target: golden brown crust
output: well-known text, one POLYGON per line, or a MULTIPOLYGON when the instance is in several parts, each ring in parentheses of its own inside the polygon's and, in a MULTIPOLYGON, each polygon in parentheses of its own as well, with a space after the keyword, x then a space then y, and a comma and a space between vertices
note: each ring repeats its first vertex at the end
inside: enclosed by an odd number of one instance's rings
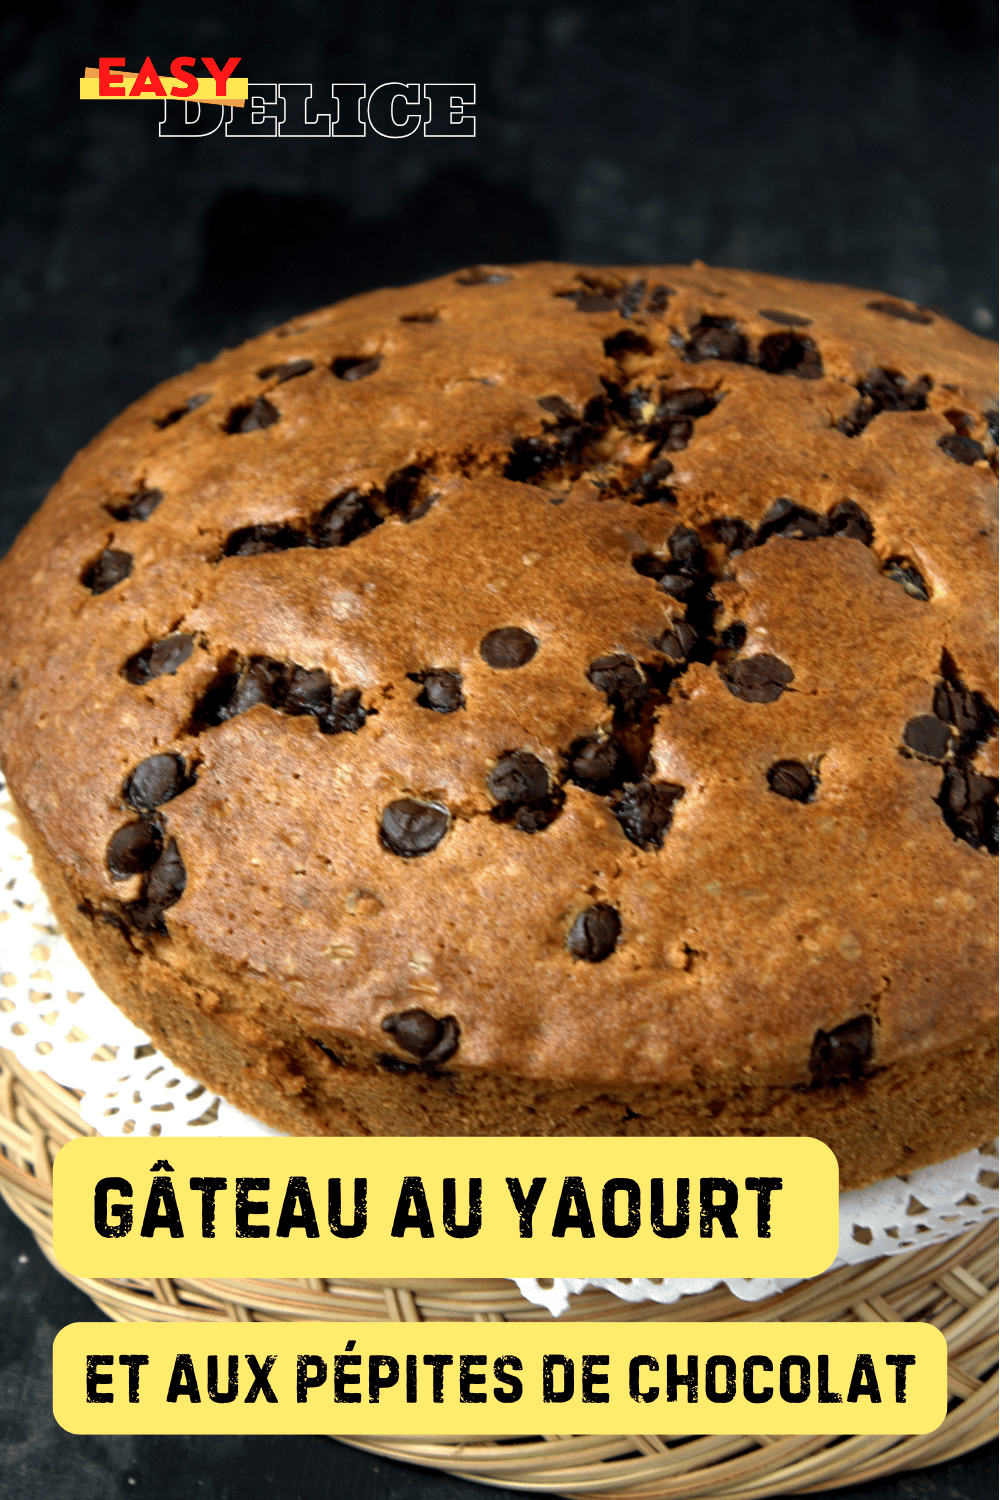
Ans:
POLYGON ((988 770, 995 685, 989 620, 995 487, 986 417, 993 377, 990 346, 935 314, 868 293, 699 267, 586 271, 541 264, 366 295, 295 321, 149 393, 79 455, 0 568, 6 606, 0 646, 3 765, 73 936, 102 983, 176 1057, 246 1107, 296 1130, 529 1129, 613 1134, 620 1102, 642 1131, 807 1128, 840 1144, 851 1181, 972 1143, 988 1131, 990 1084, 977 1082, 936 1126, 928 1080, 956 1078, 993 1034, 992 863, 980 837, 956 838, 936 798, 988 770), (147 932, 101 922, 142 897, 142 877, 112 880, 107 844, 138 813, 122 795, 127 776, 149 755, 179 754, 193 783, 156 813, 161 844, 175 839, 187 886, 147 932), (497 817, 496 762, 515 750, 540 760, 551 782, 535 833, 497 817), (280 712, 291 663, 360 693, 364 723, 280 712), (400 858, 379 836, 386 805, 410 797, 448 810, 445 837, 421 857, 400 858), (220 675, 254 658, 284 664, 283 686, 249 711, 212 724, 220 675), (423 1069, 382 1021, 413 1007, 458 1023, 458 1050, 423 1069), (622 799, 636 778, 673 791, 661 845, 636 842, 622 799), (613 908, 621 925, 613 951, 600 963, 573 957, 573 926, 588 908, 613 908), (906 744, 907 725, 941 715, 945 688, 977 722, 941 732, 948 767, 906 744), (567 777, 582 740, 612 738, 625 752, 610 790, 567 777), (373 527, 342 547, 318 546, 329 502, 354 490, 373 527), (588 677, 592 662, 610 655, 630 659, 647 700, 632 712, 588 677), (153 643, 179 631, 194 643, 175 671, 134 682, 122 670, 153 643), (481 655, 484 637, 512 626, 539 643, 524 666, 498 670, 481 655), (439 714, 418 702, 429 669, 460 674, 462 708, 439 714), (269 526, 315 544, 232 557, 246 528, 269 526), (758 702, 733 694, 748 663, 764 656, 785 665, 758 702), (868 1016, 869 1029, 839 1072, 817 1040, 868 1016), (775 794, 768 776, 785 760, 813 781, 811 801, 775 794), (99 593, 93 567, 106 549, 130 554, 130 572, 99 593), (660 637, 686 619, 698 640, 683 671, 660 637), (677 550, 691 531, 699 555, 682 574, 677 550))

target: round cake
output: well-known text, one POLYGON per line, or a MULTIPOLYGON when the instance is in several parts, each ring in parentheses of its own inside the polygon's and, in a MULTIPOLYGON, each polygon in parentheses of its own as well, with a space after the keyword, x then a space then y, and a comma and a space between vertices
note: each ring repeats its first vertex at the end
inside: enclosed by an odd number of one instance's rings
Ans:
POLYGON ((160 386, 121 415, 76 458, 1 565, 0 744, 4 772, 53 907, 98 983, 174 1061, 250 1113, 295 1134, 807 1134, 830 1143, 849 1187, 950 1156, 990 1136, 996 1100, 993 925, 996 825, 993 599, 996 432, 993 347, 930 309, 870 292, 694 266, 681 268, 477 267, 421 285, 366 294, 286 324, 160 386))

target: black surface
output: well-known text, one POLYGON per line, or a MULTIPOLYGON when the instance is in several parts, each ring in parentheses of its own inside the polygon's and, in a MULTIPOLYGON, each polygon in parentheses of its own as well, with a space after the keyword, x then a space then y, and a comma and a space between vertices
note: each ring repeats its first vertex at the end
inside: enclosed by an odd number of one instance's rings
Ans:
MULTIPOLYGON (((977 333, 995 333, 995 7, 970 0, 692 0, 628 4, 594 0, 311 5, 291 0, 274 7, 37 0, 8 7, 0 27, 0 63, 7 83, 0 109, 0 330, 5 359, 0 370, 0 553, 81 444, 153 383, 297 311, 384 283, 403 283, 473 262, 552 257, 587 263, 692 260, 865 285, 935 305, 977 333), (252 80, 311 82, 320 109, 333 80, 476 81, 478 134, 474 140, 163 140, 156 133, 157 105, 80 104, 75 80, 102 55, 152 56, 163 72, 178 53, 226 57, 239 51, 252 80)), ((0 1217, 0 1495, 75 1500, 112 1496, 319 1497, 332 1493, 404 1500, 456 1500, 477 1492, 462 1482, 372 1459, 322 1438, 75 1438, 57 1430, 49 1412, 50 1339, 64 1322, 96 1316, 90 1304, 51 1269, 5 1210, 0 1217)), ((847 1493, 913 1500, 972 1500, 997 1493, 993 1447, 954 1464, 847 1493)))
MULTIPOLYGON (((514 1490, 488 1488, 449 1476, 372 1457, 326 1437, 257 1437, 73 1436, 56 1427, 51 1411, 51 1343, 59 1328, 73 1321, 92 1321, 101 1317, 91 1302, 46 1262, 28 1231, 0 1201, 0 1495, 9 1500, 173 1500, 320 1500, 347 1495, 353 1500, 501 1500, 520 1500, 514 1490)), ((995 1500, 998 1481, 997 1448, 992 1444, 951 1463, 880 1483, 817 1495, 813 1500, 834 1500, 834 1494, 855 1500, 995 1500)))

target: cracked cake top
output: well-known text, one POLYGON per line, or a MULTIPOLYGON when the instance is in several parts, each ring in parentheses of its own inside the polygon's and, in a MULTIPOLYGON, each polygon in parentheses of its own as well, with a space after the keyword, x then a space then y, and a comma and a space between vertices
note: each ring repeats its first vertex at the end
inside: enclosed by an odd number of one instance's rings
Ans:
POLYGON ((161 386, 128 409, 78 456, 2 564, 2 763, 22 809, 83 907, 190 983, 240 980, 249 1006, 279 1003, 309 1037, 355 1041, 385 1060, 557 1080, 804 1085, 852 1076, 968 1038, 988 1017, 989 907, 996 840, 994 656, 985 602, 992 592, 996 446, 991 346, 928 309, 870 293, 703 267, 589 270, 543 265, 477 268, 411 288, 371 293, 296 320, 161 386))

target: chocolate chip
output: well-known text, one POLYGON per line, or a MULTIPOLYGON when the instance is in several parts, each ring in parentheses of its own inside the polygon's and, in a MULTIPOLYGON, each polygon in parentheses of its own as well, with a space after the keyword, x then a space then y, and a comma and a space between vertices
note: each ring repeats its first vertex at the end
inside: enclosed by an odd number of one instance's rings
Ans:
POLYGON ((424 1010, 417 1007, 389 1015, 382 1020, 382 1030, 392 1035, 402 1048, 421 1058, 425 1057, 437 1044, 440 1034, 440 1022, 424 1010))
POLYGON ((497 267, 481 265, 476 265, 458 274, 455 279, 458 284, 467 286, 476 285, 495 285, 504 283, 512 279, 511 274, 497 267))
POLYGON ((761 546, 772 537, 777 536, 795 540, 809 540, 832 534, 833 526, 829 519, 784 497, 775 501, 766 512, 756 536, 756 545, 761 546))
POLYGON ((432 850, 441 842, 448 828, 449 816, 446 808, 437 804, 421 802, 411 798, 403 798, 389 804, 383 812, 381 820, 381 838, 384 845, 390 852, 405 858, 421 856, 432 850))
POLYGON ((748 355, 747 341, 733 320, 719 317, 705 316, 690 331, 690 337, 685 346, 686 358, 693 363, 711 360, 746 363, 748 355))
POLYGON ((655 412, 655 407, 649 386, 635 386, 628 390, 624 390, 613 382, 606 380, 605 384, 610 396, 612 409, 619 423, 634 432, 646 431, 651 412, 655 412))
MULTIPOLYGON (((524 805, 517 808, 513 818, 514 826, 522 832, 529 834, 533 834, 542 830, 550 825, 558 815, 562 802, 561 793, 538 803, 524 805)), ((500 821, 508 821, 501 817, 500 821)))
POLYGON ((678 664, 688 660, 698 641, 698 631, 686 621, 676 621, 673 626, 662 634, 657 643, 657 649, 663 653, 671 663, 678 664))
POLYGON ((685 388, 678 390, 664 393, 656 414, 656 420, 688 417, 694 419, 700 418, 712 411, 717 403, 717 398, 713 394, 697 388, 685 388))
POLYGON ((313 362, 306 358, 297 358, 284 363, 268 366, 258 371, 257 375, 259 379, 266 380, 275 379, 278 384, 303 375, 313 370, 314 366, 313 362))
POLYGON ((810 338, 787 331, 769 335, 762 339, 758 348, 757 360, 759 367, 769 373, 782 375, 791 374, 803 379, 819 379, 823 374, 822 357, 810 338))
POLYGON ((343 546, 368 533, 381 523, 381 519, 360 491, 351 489, 333 499, 320 513, 313 526, 313 537, 317 546, 327 548, 343 546))
POLYGON ((622 317, 630 319, 638 312, 646 289, 646 279, 639 278, 630 283, 620 294, 618 299, 619 309, 622 317))
POLYGON ((607 655, 594 660, 587 670, 588 680, 600 691, 604 693, 610 705, 629 716, 635 715, 647 697, 649 690, 643 674, 631 659, 622 655, 607 655))
POLYGON ((872 1018, 866 1015, 847 1022, 828 1033, 821 1030, 816 1032, 812 1046, 809 1064, 813 1085, 821 1085, 843 1080, 859 1080, 873 1056, 874 1039, 872 1018))
POLYGON ((186 871, 180 856, 175 839, 169 838, 164 845, 162 851, 150 870, 143 898, 149 905, 162 909, 177 903, 186 887, 186 871))
POLYGON ((927 325, 933 323, 934 319, 925 309, 891 298, 880 298, 867 303, 866 307, 881 314, 916 324, 927 325))
POLYGON ((172 675, 191 657, 194 641, 193 635, 174 633, 154 642, 127 660, 123 670, 126 677, 132 684, 141 685, 161 675, 172 675))
POLYGON ((789 327, 799 327, 810 326, 812 322, 810 318, 796 314, 773 309, 758 309, 758 316, 768 321, 785 325, 789 327))
POLYGON ((621 921, 618 913, 612 906, 602 904, 592 906, 578 916, 572 926, 567 939, 567 947, 571 955, 575 958, 594 963, 607 959, 614 950, 621 932, 621 921))
POLYGON ((923 376, 908 384, 903 376, 897 372, 875 369, 857 386, 862 396, 876 403, 880 410, 901 412, 926 409, 926 397, 933 385, 929 377, 923 376))
POLYGON ((144 483, 128 498, 124 505, 107 507, 110 513, 119 521, 146 521, 164 499, 164 492, 157 488, 147 488, 144 483))
POLYGON ((955 675, 954 666, 946 652, 942 664, 942 672, 947 671, 949 679, 935 687, 933 706, 935 714, 940 720, 953 726, 959 735, 959 754, 969 754, 984 740, 997 731, 997 716, 991 705, 979 694, 971 693, 955 675))
POLYGON ((321 669, 308 669, 295 665, 292 669, 285 686, 280 706, 284 712, 294 716, 308 714, 318 717, 328 714, 332 706, 332 684, 326 672, 321 669))
POLYGON ((688 603, 696 592, 697 580, 684 573, 667 573, 660 581, 660 589, 679 602, 688 603))
POLYGON ((426 471, 418 465, 410 465, 399 470, 389 476, 385 488, 385 502, 388 509, 408 522, 417 519, 426 513, 434 496, 425 496, 426 471))
POLYGON ((728 688, 733 695, 748 702, 764 704, 776 701, 794 677, 792 670, 787 664, 769 654, 759 654, 748 658, 737 658, 723 665, 722 674, 728 688))
POLYGON ((953 743, 948 725, 935 716, 925 715, 910 720, 905 727, 903 734, 904 743, 918 755, 937 761, 944 759, 953 743))
POLYGON ((650 357, 655 352, 652 344, 642 335, 631 329, 626 329, 605 339, 603 345, 605 354, 613 358, 617 358, 629 353, 642 354, 650 357))
POLYGON ((161 847, 161 836, 157 827, 151 823, 141 821, 126 824, 112 835, 107 847, 107 863, 113 879, 120 880, 145 871, 153 865, 159 855, 161 847))
POLYGON ((816 785, 816 781, 809 769, 801 763, 793 760, 781 760, 772 765, 766 774, 770 790, 787 799, 802 802, 807 802, 812 800, 816 785))
POLYGON ((163 916, 163 907, 143 899, 126 904, 124 912, 129 926, 135 931, 146 934, 167 935, 167 929, 163 916))
POLYGON ((325 734, 336 734, 344 732, 355 733, 365 724, 367 713, 362 704, 360 689, 350 688, 345 690, 335 698, 329 711, 323 714, 319 719, 320 731, 325 734))
POLYGON ((633 558, 633 568, 643 576, 656 579, 661 589, 674 599, 686 603, 705 593, 709 581, 705 573, 706 559, 699 534, 690 528, 678 526, 669 538, 670 560, 652 553, 643 554, 633 558))
POLYGON ((646 306, 646 311, 654 316, 663 312, 667 307, 669 296, 673 294, 673 289, 663 284, 656 284, 651 290, 646 306))
POLYGON ((666 422, 654 421, 649 428, 650 435, 660 440, 656 452, 677 452, 686 448, 694 432, 694 421, 688 417, 666 422))
POLYGON ((972 465, 986 457, 985 450, 981 444, 968 436, 956 432, 947 434, 937 440, 937 446, 954 461, 967 465, 972 465))
POLYGON ((699 534, 693 529, 681 526, 674 529, 669 538, 669 546, 672 559, 677 564, 700 570, 704 563, 704 553, 699 534))
POLYGON ((424 1063, 430 1065, 436 1065, 447 1061, 456 1052, 460 1038, 460 1029, 459 1024, 455 1018, 449 1015, 440 1020, 440 1033, 437 1043, 424 1057, 424 1063))
POLYGON ((513 821, 519 830, 530 835, 548 826, 557 816, 563 801, 561 792, 550 793, 548 771, 538 758, 526 751, 510 751, 501 756, 492 772, 487 776, 487 786, 497 805, 492 812, 495 819, 505 822, 513 821))
POLYGON ((665 577, 670 570, 670 563, 656 554, 648 553, 634 557, 632 561, 633 568, 641 575, 658 581, 665 577))
POLYGON ((229 557, 248 557, 306 546, 306 538, 299 532, 286 524, 262 524, 239 529, 228 538, 223 555, 229 557))
POLYGON ((862 542, 865 546, 870 546, 874 537, 874 528, 869 518, 860 505, 853 501, 848 500, 837 503, 828 514, 835 534, 862 542))
POLYGON ((655 503, 676 504, 676 497, 673 490, 664 482, 672 472, 674 466, 668 458, 660 458, 635 480, 631 487, 631 492, 640 494, 641 498, 637 503, 641 505, 655 503))
POLYGON ((755 532, 744 520, 737 518, 724 517, 716 519, 713 525, 714 535, 719 542, 727 548, 732 556, 747 550, 754 545, 755 532))
POLYGON ((80 581, 96 595, 105 593, 131 574, 133 559, 132 554, 117 549, 107 548, 85 569, 80 581))
POLYGON ((747 628, 742 622, 736 621, 723 629, 720 637, 722 645, 725 649, 738 651, 743 647, 746 638, 747 628))
POLYGON ((164 418, 154 419, 154 425, 162 430, 175 423, 207 402, 211 398, 209 393, 199 393, 190 397, 185 404, 168 412, 164 418))
POLYGON ((379 354, 372 357, 342 357, 335 360, 332 365, 332 371, 338 379, 346 381, 357 381, 370 375, 378 370, 383 357, 379 354))
POLYGON ((426 1062, 439 1063, 448 1060, 456 1051, 460 1035, 460 1029, 454 1017, 449 1016, 438 1020, 422 1009, 412 1008, 403 1012, 392 1014, 382 1020, 382 1029, 393 1036, 400 1047, 426 1062))
POLYGON ((136 766, 124 784, 124 795, 131 805, 141 812, 150 811, 174 798, 191 785, 191 780, 187 777, 183 760, 174 754, 162 753, 147 758, 136 766))
POLYGON ((756 545, 762 545, 774 535, 796 540, 810 540, 834 534, 861 541, 865 545, 870 545, 874 535, 874 527, 861 506, 850 500, 838 502, 826 517, 786 498, 781 498, 773 503, 766 513, 756 536, 756 545))
POLYGON ((523 483, 541 483, 543 475, 552 473, 565 479, 574 479, 585 467, 591 447, 606 431, 610 422, 610 407, 605 397, 596 397, 587 403, 581 416, 577 416, 569 405, 559 397, 542 397, 538 404, 555 417, 555 424, 546 424, 544 435, 517 438, 512 445, 504 473, 504 478, 523 483))
POLYGON ((397 1076, 407 1076, 420 1071, 419 1065, 415 1063, 410 1063, 386 1053, 380 1053, 375 1056, 374 1060, 377 1066, 384 1071, 397 1076))
POLYGON ((443 670, 432 670, 425 673, 422 678, 423 688, 416 700, 418 706, 444 714, 450 714, 464 707, 465 703, 461 690, 461 678, 459 674, 443 670))
POLYGON ((557 466, 561 461, 559 447, 535 435, 516 439, 511 448, 503 477, 514 482, 533 483, 549 469, 557 466))
POLYGON ((569 777, 574 783, 600 795, 606 794, 616 786, 620 786, 629 769, 627 759, 613 739, 601 740, 595 736, 576 741, 571 747, 569 757, 569 777))
POLYGON ((549 776, 545 765, 535 756, 527 751, 509 751, 501 756, 487 778, 488 789, 497 803, 511 807, 541 801, 547 797, 549 790, 549 776))
POLYGON ((224 667, 217 672, 206 690, 193 706, 188 728, 190 733, 198 734, 204 729, 217 726, 229 717, 228 708, 239 679, 237 672, 224 667))
POLYGON ((565 423, 576 422, 579 418, 572 406, 563 398, 557 395, 538 398, 537 403, 541 408, 551 415, 555 416, 560 422, 565 423))
POLYGON ((674 804, 684 793, 684 788, 676 784, 642 781, 626 787, 613 807, 614 814, 628 839, 643 849, 650 850, 662 846, 664 836, 671 826, 674 804))
POLYGON ((997 409, 991 409, 983 413, 991 441, 995 446, 1000 440, 1000 414, 997 409))
POLYGON ((434 311, 426 311, 400 315, 400 321, 404 323, 419 324, 434 324, 440 322, 440 316, 438 312, 434 311))
POLYGON ((237 670, 227 667, 222 668, 193 711, 189 732, 198 733, 203 729, 214 727, 235 717, 262 703, 272 707, 278 707, 286 691, 287 669, 282 663, 261 657, 254 657, 237 670))
POLYGON ((889 558, 882 569, 887 576, 902 587, 911 597, 927 602, 930 598, 930 591, 923 577, 913 563, 905 558, 889 558))
POLYGON ((945 766, 943 785, 938 800, 946 823, 954 835, 974 848, 985 848, 992 856, 998 852, 997 824, 997 798, 998 784, 997 779, 980 775, 962 762, 945 766))
POLYGON ((264 658, 253 658, 240 674, 228 703, 220 714, 220 721, 232 718, 262 703, 273 706, 283 683, 283 668, 281 664, 264 658))
POLYGON ((480 654, 487 664, 498 670, 514 669, 526 665, 537 652, 539 642, 533 635, 519 627, 512 626, 493 630, 484 637, 480 644, 480 654))
POLYGON ((924 376, 908 384, 904 376, 898 372, 876 368, 867 374, 857 385, 860 399, 850 416, 838 420, 836 428, 848 437, 857 436, 881 411, 900 412, 926 409, 926 398, 933 385, 929 377, 924 376))
POLYGON ((264 396, 259 396, 251 404, 235 407, 230 414, 224 429, 231 434, 245 434, 269 427, 278 421, 280 414, 276 407, 264 396))

